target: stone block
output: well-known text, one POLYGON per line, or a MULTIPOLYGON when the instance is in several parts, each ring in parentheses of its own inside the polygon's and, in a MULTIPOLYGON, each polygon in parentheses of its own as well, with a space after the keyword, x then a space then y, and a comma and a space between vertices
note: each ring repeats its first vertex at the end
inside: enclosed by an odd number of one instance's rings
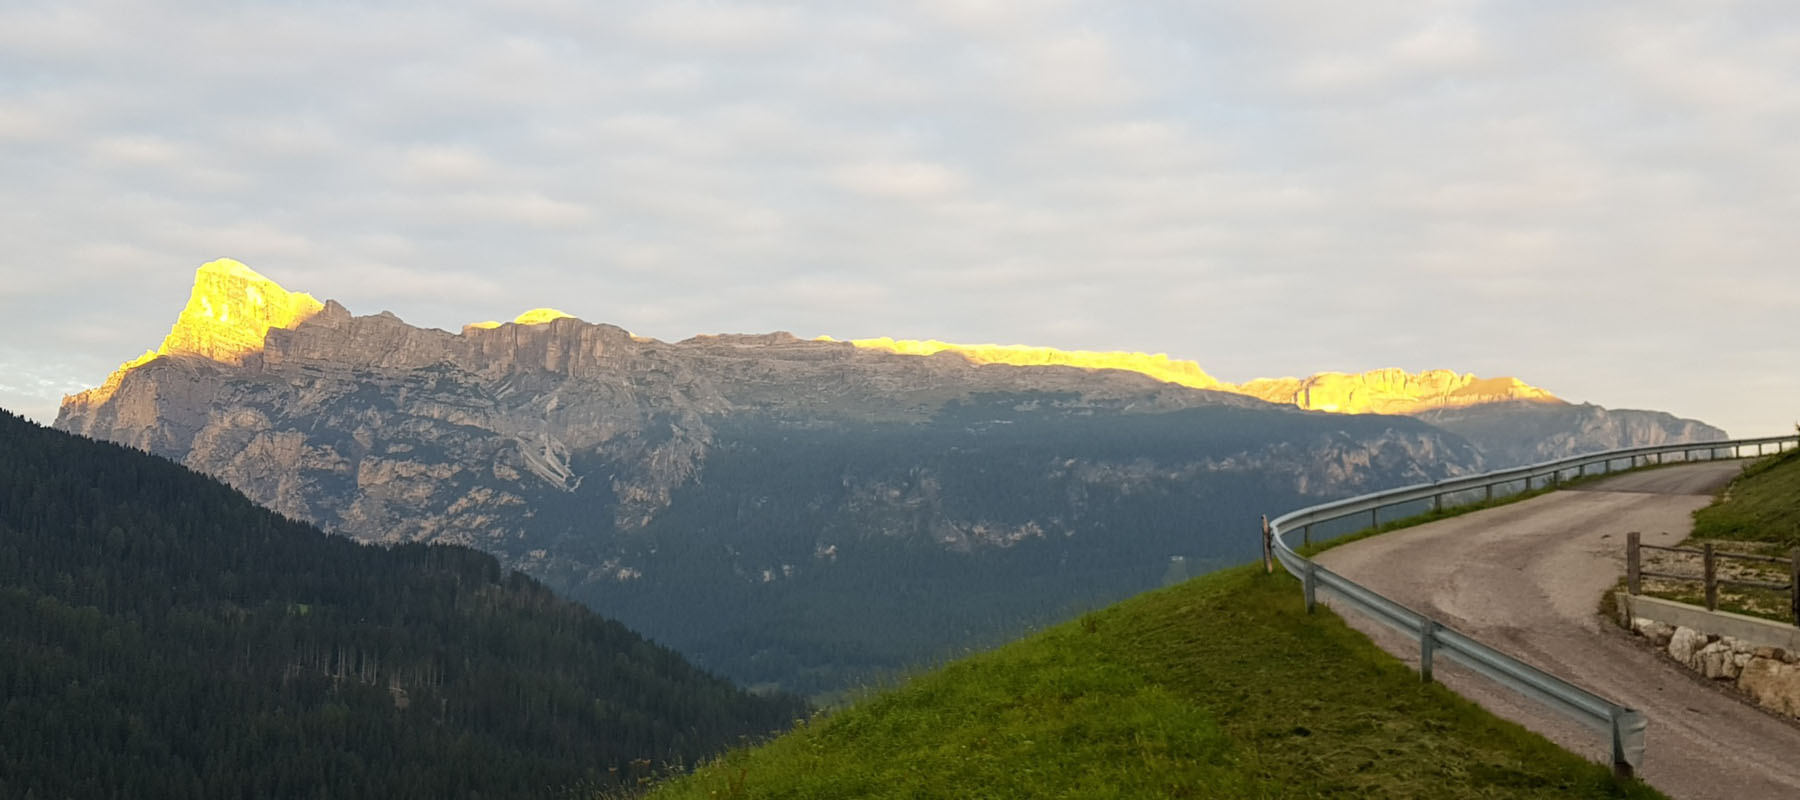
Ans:
POLYGON ((1754 658, 1743 669, 1737 685, 1765 708, 1792 715, 1800 714, 1800 667, 1777 660, 1766 658, 1754 658))

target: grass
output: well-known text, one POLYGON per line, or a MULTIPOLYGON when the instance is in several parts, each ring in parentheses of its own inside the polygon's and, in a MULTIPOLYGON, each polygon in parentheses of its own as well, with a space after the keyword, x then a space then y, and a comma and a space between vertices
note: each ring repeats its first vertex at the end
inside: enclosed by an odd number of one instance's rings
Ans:
POLYGON ((1640 783, 1614 781, 1608 771, 1419 678, 1330 613, 1305 614, 1296 580, 1240 566, 1140 596, 927 674, 830 715, 815 718, 761 746, 737 750, 653 790, 651 800, 702 798, 885 798, 1412 797, 1457 798, 1662 796, 1640 783))
POLYGON ((1746 467, 1744 474, 1734 481, 1714 504, 1695 512, 1694 538, 1754 542, 1774 545, 1783 550, 1800 546, 1800 448, 1762 459, 1746 467))

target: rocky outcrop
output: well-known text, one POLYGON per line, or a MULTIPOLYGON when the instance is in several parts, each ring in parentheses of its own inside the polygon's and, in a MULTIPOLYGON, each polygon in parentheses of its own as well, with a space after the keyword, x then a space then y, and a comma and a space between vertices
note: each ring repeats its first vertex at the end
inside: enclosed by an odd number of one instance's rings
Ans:
POLYGON ((1445 370, 1429 370, 1416 373, 1390 368, 1355 374, 1333 372, 1319 373, 1306 378, 1257 379, 1235 387, 1235 391, 1273 402, 1291 404, 1303 409, 1340 413, 1414 414, 1429 410, 1518 401, 1555 403, 1560 401, 1547 391, 1510 377, 1488 378, 1445 370))

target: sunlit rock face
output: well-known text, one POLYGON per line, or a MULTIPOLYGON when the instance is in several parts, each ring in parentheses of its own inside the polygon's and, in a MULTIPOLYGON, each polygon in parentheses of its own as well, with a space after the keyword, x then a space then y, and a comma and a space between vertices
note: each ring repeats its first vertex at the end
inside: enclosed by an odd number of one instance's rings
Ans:
MULTIPOLYGON (((513 320, 513 324, 524 325, 535 325, 548 323, 558 319, 573 318, 570 314, 551 308, 536 308, 522 313, 513 320)), ((476 329, 488 330, 501 327, 502 323, 492 320, 468 324, 463 330, 476 329)))
POLYGON ((291 292, 239 262, 231 259, 221 259, 203 264, 197 272, 190 299, 157 352, 164 355, 195 355, 226 364, 242 364, 245 358, 262 350, 266 334, 271 328, 292 329, 323 309, 323 304, 309 294, 291 292))
POLYGON ((1201 389, 1221 389, 1221 383, 1206 373, 1196 362, 1172 359, 1166 355, 1129 352, 1066 351, 1047 347, 985 344, 975 345, 958 344, 933 340, 897 340, 882 336, 878 338, 849 340, 854 347, 906 355, 927 356, 942 352, 956 353, 976 364, 1002 364, 1020 366, 1062 366, 1086 369, 1110 369, 1134 372, 1177 385, 1201 389))
POLYGON ((1235 391, 1272 402, 1295 405, 1301 409, 1341 413, 1415 414, 1427 410, 1517 401, 1561 402, 1549 392, 1511 377, 1487 378, 1445 370, 1429 370, 1416 373, 1390 368, 1355 374, 1327 372, 1304 378, 1257 379, 1234 387, 1235 391))
POLYGON ((195 356, 224 364, 238 365, 262 350, 269 329, 292 329, 325 308, 323 304, 308 294, 290 292, 237 260, 221 259, 203 264, 196 273, 189 300, 160 346, 120 366, 101 386, 64 399, 64 405, 95 406, 111 397, 127 373, 161 356, 195 356))

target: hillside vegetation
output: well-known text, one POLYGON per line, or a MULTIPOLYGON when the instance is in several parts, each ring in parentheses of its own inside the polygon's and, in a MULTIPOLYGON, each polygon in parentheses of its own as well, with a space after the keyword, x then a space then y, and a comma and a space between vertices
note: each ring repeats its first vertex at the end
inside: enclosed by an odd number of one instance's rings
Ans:
POLYGON ((647 773, 651 764, 696 761, 748 736, 782 728, 805 710, 793 697, 754 697, 517 573, 504 572, 493 557, 461 547, 416 545, 382 548, 358 544, 263 510, 228 487, 161 458, 52 431, 0 411, 0 797, 185 797, 475 798, 540 797, 572 785, 620 785, 647 773))
POLYGON ((1605 770, 1418 677, 1328 612, 1306 615, 1294 580, 1238 567, 1136 597, 996 650, 967 658, 807 724, 761 747, 738 750, 652 793, 652 800, 699 798, 842 798, 1431 797, 1659 797, 1645 785, 1616 782, 1605 770))
POLYGON ((1759 461, 1747 467, 1744 474, 1733 482, 1719 501, 1696 512, 1693 537, 1757 542, 1778 545, 1783 549, 1800 547, 1800 449, 1759 461))

